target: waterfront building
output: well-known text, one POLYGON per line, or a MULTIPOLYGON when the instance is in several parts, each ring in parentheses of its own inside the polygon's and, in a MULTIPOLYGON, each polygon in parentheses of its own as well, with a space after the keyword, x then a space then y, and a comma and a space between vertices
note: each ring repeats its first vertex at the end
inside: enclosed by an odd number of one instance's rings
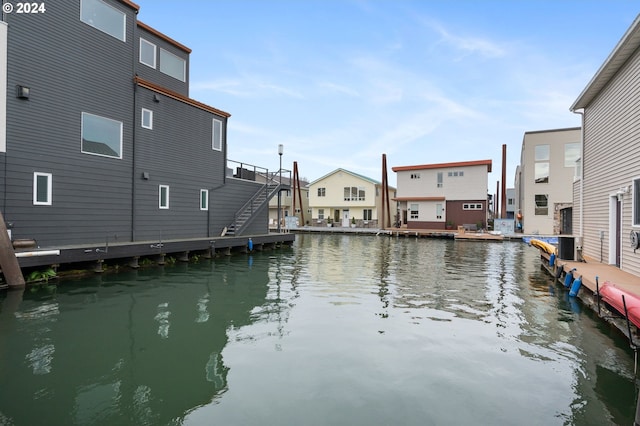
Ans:
POLYGON ((640 15, 631 25, 570 108, 574 112, 580 114, 582 119, 582 159, 577 179, 573 186, 573 198, 575 207, 573 213, 574 232, 577 236, 576 245, 582 247, 582 254, 586 260, 614 265, 627 272, 640 277, 640 257, 638 233, 640 229, 640 172, 638 168, 640 157, 640 129, 637 108, 640 92, 640 15))
MULTIPOLYGON (((330 224, 334 226, 350 227, 353 223, 356 227, 381 227, 383 202, 381 182, 375 180, 344 169, 339 168, 309 183, 309 208, 311 212, 311 225, 316 226, 330 224)), ((391 200, 395 195, 395 188, 389 186, 386 200, 391 200)), ((390 214, 392 219, 396 212, 395 206, 391 206, 390 214)))
POLYGON ((488 211, 488 175, 491 171, 492 160, 470 161, 393 167, 392 170, 397 173, 397 183, 398 189, 396 199, 398 203, 401 226, 411 229, 451 229, 465 225, 477 229, 486 227, 488 211))
POLYGON ((0 22, 0 142, 0 207, 14 239, 34 239, 39 246, 68 245, 193 238, 215 236, 233 228, 235 235, 268 232, 268 200, 250 206, 253 214, 238 222, 239 212, 266 185, 250 180, 227 175, 227 125, 230 114, 189 97, 190 48, 138 20, 139 7, 129 0, 69 0, 46 3, 46 12, 35 14, 4 13, 0 22))
POLYGON ((571 233, 571 224, 573 200, 572 186, 575 175, 576 162, 580 157, 580 127, 525 132, 522 143, 520 163, 516 173, 516 214, 517 226, 524 234, 554 235, 571 233))

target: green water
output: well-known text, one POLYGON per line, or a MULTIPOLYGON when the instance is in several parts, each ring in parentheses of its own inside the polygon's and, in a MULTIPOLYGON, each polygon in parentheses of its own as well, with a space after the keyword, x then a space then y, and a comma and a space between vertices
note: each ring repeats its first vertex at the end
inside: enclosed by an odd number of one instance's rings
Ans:
POLYGON ((635 413, 634 355, 627 342, 569 296, 541 271, 537 250, 518 242, 490 243, 386 237, 300 234, 292 248, 231 257, 62 282, 56 289, 0 293, 0 425, 561 425, 632 425, 635 413))

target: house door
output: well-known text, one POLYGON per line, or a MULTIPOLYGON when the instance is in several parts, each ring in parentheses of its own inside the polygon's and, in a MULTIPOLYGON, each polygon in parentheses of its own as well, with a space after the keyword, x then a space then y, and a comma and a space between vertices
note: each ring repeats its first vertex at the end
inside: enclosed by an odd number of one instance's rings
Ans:
POLYGON ((342 221, 342 226, 345 227, 349 227, 349 209, 345 209, 343 210, 342 221))

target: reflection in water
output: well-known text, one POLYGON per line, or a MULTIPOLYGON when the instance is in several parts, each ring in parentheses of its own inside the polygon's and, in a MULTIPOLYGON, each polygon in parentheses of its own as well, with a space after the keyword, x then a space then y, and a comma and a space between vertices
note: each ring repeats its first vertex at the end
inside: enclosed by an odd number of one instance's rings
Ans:
POLYGON ((635 406, 635 386, 628 344, 553 284, 540 268, 537 250, 520 243, 488 243, 365 236, 299 234, 293 250, 269 251, 207 262, 101 276, 62 284, 55 293, 8 293, 0 297, 0 425, 63 424, 199 425, 220 424, 262 425, 391 424, 631 424, 635 406))

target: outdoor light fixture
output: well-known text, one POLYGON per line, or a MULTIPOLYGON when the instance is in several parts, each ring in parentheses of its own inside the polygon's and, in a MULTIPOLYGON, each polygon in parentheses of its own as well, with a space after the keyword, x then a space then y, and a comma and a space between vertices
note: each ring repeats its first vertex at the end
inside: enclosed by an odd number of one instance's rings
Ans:
POLYGON ((30 88, 25 86, 20 85, 16 85, 16 97, 22 99, 29 99, 30 92, 30 88))
POLYGON ((160 97, 156 94, 154 94, 153 99, 154 102, 159 103, 160 101, 160 97))

